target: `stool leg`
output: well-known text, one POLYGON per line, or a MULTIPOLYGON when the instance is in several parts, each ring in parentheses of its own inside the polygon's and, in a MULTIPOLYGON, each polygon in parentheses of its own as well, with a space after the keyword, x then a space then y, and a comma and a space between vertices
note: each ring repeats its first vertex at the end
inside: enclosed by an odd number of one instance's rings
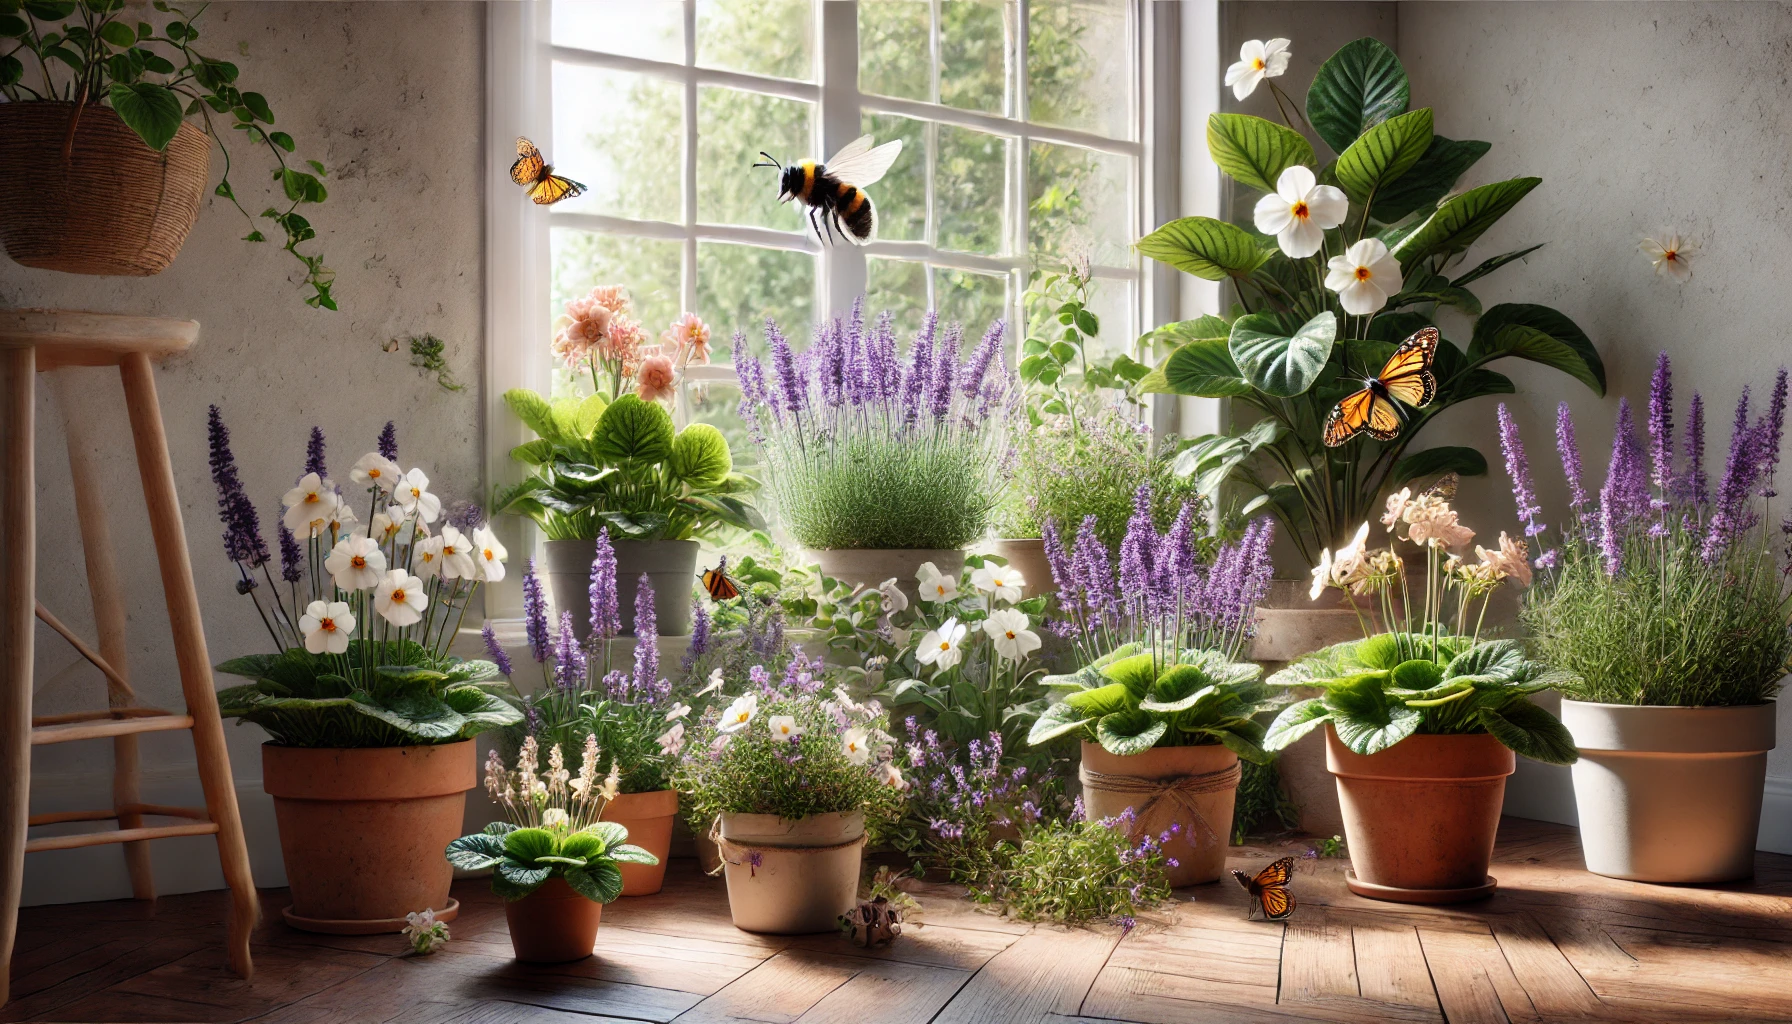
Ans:
MULTIPOLYGON (((70 378, 66 370, 47 374, 59 406, 64 427, 77 519, 81 532, 84 560, 101 655, 115 670, 128 679, 127 620, 104 500, 91 458, 92 432, 85 419, 71 412, 70 378)), ((137 736, 114 737, 113 803, 120 829, 140 828, 144 824, 142 815, 120 809, 142 803, 137 736)), ((148 842, 123 843, 123 852, 135 899, 155 900, 155 886, 148 842)), ((134 696, 108 680, 108 706, 119 708, 136 704, 134 696)))
POLYGON ((8 1000, 11 962, 20 900, 29 814, 30 743, 35 599, 34 348, 0 349, 0 430, 5 436, 0 452, 0 520, 8 534, 0 549, 0 661, 4 662, 0 679, 0 1005, 8 1000))
POLYGON ((141 353, 125 354, 120 364, 132 433, 159 564, 188 714, 194 719, 192 734, 209 818, 218 825, 217 841, 223 874, 232 891, 228 952, 231 966, 241 978, 252 975, 249 940, 259 916, 259 902, 251 874, 244 833, 221 722, 173 474, 149 358, 141 353))

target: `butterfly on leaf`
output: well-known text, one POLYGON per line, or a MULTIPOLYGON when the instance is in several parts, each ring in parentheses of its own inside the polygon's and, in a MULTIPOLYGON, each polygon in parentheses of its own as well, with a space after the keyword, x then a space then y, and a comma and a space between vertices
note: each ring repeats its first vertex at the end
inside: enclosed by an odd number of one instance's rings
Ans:
MULTIPOLYGON (((1285 857, 1270 864, 1253 877, 1237 870, 1231 871, 1234 878, 1258 901, 1261 910, 1267 920, 1276 921, 1284 919, 1291 915, 1297 903, 1287 887, 1293 873, 1294 861, 1292 857, 1285 857)), ((1247 920, 1259 907, 1253 905, 1247 913, 1247 920)))
POLYGON ((1401 342, 1378 375, 1363 380, 1363 388, 1345 397, 1333 407, 1325 422, 1323 440, 1328 447, 1339 447, 1363 430, 1380 442, 1391 440, 1399 435, 1404 417, 1395 401, 1416 408, 1429 404, 1436 395, 1437 383, 1430 369, 1440 339, 1435 327, 1426 327, 1401 342))
POLYGON ((701 582, 712 600, 719 602, 739 597, 741 592, 736 582, 727 575, 722 565, 700 573, 701 582))
POLYGON ((551 165, 547 164, 538 148, 526 138, 519 137, 516 141, 517 158, 510 170, 510 176, 515 183, 525 188, 530 199, 538 205, 550 205, 565 199, 576 197, 585 191, 585 186, 568 178, 553 174, 551 165))

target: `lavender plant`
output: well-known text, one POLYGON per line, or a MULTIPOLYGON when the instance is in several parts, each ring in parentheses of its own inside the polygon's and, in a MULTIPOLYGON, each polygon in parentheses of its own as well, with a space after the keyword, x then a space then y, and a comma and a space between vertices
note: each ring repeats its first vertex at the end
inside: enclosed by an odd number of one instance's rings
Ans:
POLYGON ((1002 735, 995 731, 961 745, 944 739, 910 715, 904 725, 910 739, 904 750, 912 786, 904 820, 891 839, 898 849, 917 860, 917 869, 941 869, 952 882, 968 885, 986 885, 1002 866, 997 844, 1059 812, 1063 800, 1059 780, 1007 759, 1002 735))
POLYGON ((955 549, 981 536, 1004 487, 1011 460, 1009 435, 1020 395, 1000 357, 1005 324, 997 320, 961 364, 962 331, 955 323, 942 329, 931 312, 903 359, 898 353, 892 314, 885 312, 868 331, 857 304, 851 316, 822 327, 810 349, 797 356, 774 322, 765 327, 770 368, 749 353, 744 335, 735 336, 734 356, 742 391, 741 414, 760 453, 785 526, 800 543, 813 550, 851 548, 955 549))
POLYGON ((1573 675, 1558 687, 1573 699, 1612 704, 1729 707, 1773 700, 1792 661, 1792 590, 1774 546, 1778 545, 1792 566, 1792 516, 1772 528, 1770 513, 1788 391, 1788 373, 1780 369, 1765 410, 1754 416, 1747 387, 1737 402, 1730 443, 1715 492, 1704 470, 1705 434, 1703 399, 1693 394, 1679 452, 1675 446, 1671 363, 1663 352, 1653 375, 1647 413, 1647 465, 1627 400, 1621 402, 1607 477, 1595 502, 1587 493, 1571 415, 1565 402, 1558 411, 1557 445, 1568 484, 1569 510, 1558 529, 1545 526, 1516 426, 1502 405, 1499 421, 1508 470, 1527 534, 1547 539, 1539 584, 1528 594, 1522 618, 1543 658, 1573 675))
POLYGON ((1086 821, 1079 802, 1070 818, 1033 829, 1016 843, 1001 843, 996 856, 1004 863, 988 886, 972 891, 976 899, 1001 905, 1007 913, 1024 920, 1048 920, 1068 925, 1104 918, 1113 919, 1125 933, 1136 925, 1135 913, 1164 903, 1172 897, 1165 870, 1176 863, 1163 850, 1176 830, 1135 837, 1136 825, 1130 807, 1118 817, 1086 821))

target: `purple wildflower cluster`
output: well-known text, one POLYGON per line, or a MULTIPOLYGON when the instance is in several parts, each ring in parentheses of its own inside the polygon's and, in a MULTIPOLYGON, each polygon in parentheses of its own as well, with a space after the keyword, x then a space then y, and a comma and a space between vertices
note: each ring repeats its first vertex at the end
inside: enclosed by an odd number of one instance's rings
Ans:
POLYGON ((382 457, 391 460, 396 460, 398 448, 396 438, 396 430, 394 421, 388 421, 383 428, 377 439, 377 450, 382 457))
POLYGON ((590 568, 588 592, 590 634, 593 638, 606 639, 616 637, 622 632, 617 585, 617 564, 615 552, 606 525, 595 540, 595 556, 590 568))
POLYGON ((483 626, 481 633, 483 644, 490 659, 497 667, 500 673, 508 677, 512 674, 513 667, 510 658, 497 640, 493 627, 489 621, 483 626))
MULTIPOLYGON (((613 627, 619 617, 614 579, 614 556, 606 536, 600 536, 589 592, 592 633, 587 641, 578 640, 572 609, 561 609, 558 627, 550 638, 544 591, 533 558, 529 562, 523 578, 525 629, 534 659, 543 666, 544 675, 558 691, 583 692, 596 688, 608 699, 628 703, 655 704, 670 697, 671 681, 661 677, 654 591, 649 576, 641 574, 636 595, 636 636, 632 673, 610 668, 610 646, 619 631, 613 627), (547 661, 553 660, 550 680, 547 661), (602 673, 595 686, 592 680, 602 673)), ((502 654, 488 628, 485 634, 487 649, 506 675, 511 675, 509 661, 502 654)))
MULTIPOLYGON (((1179 867, 1179 860, 1165 854, 1165 848, 1182 830, 1180 823, 1172 823, 1169 828, 1155 836, 1143 831, 1139 826, 1133 808, 1127 806, 1118 815, 1100 820, 1097 824, 1103 827, 1115 828, 1133 837, 1134 845, 1119 854, 1120 863, 1125 866, 1148 861, 1157 857, 1162 857, 1164 866, 1173 869, 1179 867)), ((1134 886, 1130 894, 1134 902, 1142 902, 1144 882, 1134 886)))
POLYGON ((909 793, 910 814, 928 825, 921 841, 930 859, 945 865, 955 881, 974 882, 982 879, 994 865, 991 850, 1001 833, 1038 823, 1045 816, 1044 797, 1032 786, 1027 767, 1003 763, 1003 739, 994 731, 982 740, 973 739, 962 748, 943 742, 933 729, 922 730, 913 716, 906 719, 906 768, 913 787, 909 793))
POLYGON ((326 445, 325 436, 320 426, 313 425, 309 437, 304 472, 317 474, 320 479, 328 479, 326 466, 326 445))
POLYGON ((533 658, 538 663, 545 663, 549 654, 549 641, 545 598, 542 585, 537 573, 534 558, 529 558, 522 583, 523 603, 526 634, 533 658))
POLYGON ((211 475, 218 492, 219 515, 224 527, 223 540, 227 556, 243 569, 263 566, 270 560, 271 554, 262 535, 258 513, 250 500, 240 479, 231 447, 228 428, 222 422, 220 410, 213 404, 208 412, 208 435, 211 475))

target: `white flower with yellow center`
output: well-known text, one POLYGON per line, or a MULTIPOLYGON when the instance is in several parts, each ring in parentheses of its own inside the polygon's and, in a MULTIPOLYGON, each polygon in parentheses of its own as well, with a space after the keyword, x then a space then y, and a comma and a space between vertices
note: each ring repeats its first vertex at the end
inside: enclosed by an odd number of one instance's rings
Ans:
POLYGON ((1278 178, 1276 192, 1260 199, 1254 210, 1254 224, 1259 231, 1276 236, 1281 251, 1291 258, 1306 258, 1319 251, 1324 241, 1324 231, 1343 224, 1348 212, 1348 200, 1340 189, 1327 185, 1319 185, 1312 170, 1302 165, 1292 165, 1283 170, 1278 178))
POLYGON ((399 467, 395 463, 376 452, 370 452, 360 458, 351 469, 351 480, 365 488, 378 486, 385 493, 392 493, 403 474, 399 467))
POLYGON ((958 595, 957 579, 943 575, 935 566, 932 561, 922 563, 917 573, 920 601, 932 603, 941 603, 955 599, 958 595))
POLYGON ((386 573, 375 592, 376 610, 391 624, 402 628, 419 622, 429 603, 422 580, 402 569, 392 569, 386 573))
POLYGON ((332 484, 315 473, 307 473, 282 499, 285 510, 283 524, 299 538, 304 539, 323 533, 334 516, 339 499, 332 484))
POLYGON ((1400 292, 1403 282, 1400 261, 1392 256, 1386 244, 1378 238, 1364 238, 1349 247, 1344 254, 1329 259, 1325 286, 1339 295, 1341 307, 1350 315, 1369 315, 1382 309, 1390 297, 1400 292))
POLYGON ((498 582, 505 578, 505 560, 507 556, 507 549, 502 545, 489 525, 482 525, 473 531, 473 558, 477 568, 477 578, 487 582, 498 582))
POLYGON ((344 602, 312 601, 300 619, 300 629, 304 636, 307 651, 314 654, 341 654, 345 652, 356 622, 348 604, 344 602))
POLYGON ((962 641, 968 627, 951 617, 937 629, 927 632, 919 643, 916 656, 918 662, 924 665, 934 665, 936 674, 948 671, 962 659, 962 641))
POLYGON ((788 741, 798 739, 804 734, 805 730, 798 726, 794 717, 786 715, 769 716, 766 722, 773 738, 788 741))
POLYGON ((723 735, 730 735, 745 729, 758 712, 758 694, 749 692, 737 698, 723 711, 718 723, 718 732, 723 735))
POLYGON ((1689 240, 1683 240, 1678 234, 1669 236, 1664 242, 1646 237, 1640 246, 1641 251, 1648 255, 1657 273, 1667 275, 1683 282, 1691 278, 1692 272, 1690 262, 1699 247, 1689 240))
POLYGON ((1041 640, 1037 634, 1029 629, 1030 621, 1025 612, 1012 608, 1004 608, 994 612, 983 622, 983 629, 991 639, 999 656, 1011 662, 1022 661, 1041 646, 1041 640))
POLYGON ((474 555, 474 546, 471 539, 462 534, 458 528, 452 525, 445 525, 439 537, 433 538, 441 558, 440 571, 443 579, 450 580, 475 577, 478 568, 474 555))
POLYGON ((869 739, 867 731, 861 728, 851 728, 842 733, 842 751, 850 762, 856 765, 864 765, 869 763, 870 757, 869 739))
POLYGON ((442 543, 440 538, 428 537, 417 541, 413 544, 410 561, 413 569, 421 577, 426 579, 434 577, 440 574, 443 562, 441 552, 442 543))
POLYGON ((414 515, 420 523, 433 523, 439 517, 441 510, 441 499, 428 491, 429 480, 422 470, 413 468, 399 480, 394 492, 395 499, 408 515, 414 515))
POLYGON ((366 537, 352 536, 337 543, 325 559, 324 567, 338 588, 345 591, 354 591, 372 589, 377 586, 387 566, 385 554, 376 542, 366 537))
POLYGON ((1025 583, 1024 576, 1019 570, 1006 566, 985 565, 974 570, 971 580, 973 587, 990 595, 992 599, 1012 603, 1020 600, 1023 595, 1025 583))
POLYGON ((1240 60, 1228 67, 1225 77, 1225 84, 1233 89, 1236 99, 1241 100, 1248 98, 1259 84, 1268 78, 1278 77, 1286 73, 1292 55, 1288 49, 1291 41, 1285 38, 1273 38, 1267 41, 1250 39, 1241 45, 1240 60))

